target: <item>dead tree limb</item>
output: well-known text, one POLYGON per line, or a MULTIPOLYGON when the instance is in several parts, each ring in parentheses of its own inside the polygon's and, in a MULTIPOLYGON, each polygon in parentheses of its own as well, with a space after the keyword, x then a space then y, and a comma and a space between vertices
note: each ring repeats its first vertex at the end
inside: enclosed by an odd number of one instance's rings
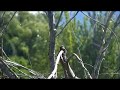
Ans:
POLYGON ((55 67, 51 74, 49 75, 48 79, 51 79, 53 77, 54 79, 56 72, 57 74, 57 67, 60 60, 60 58, 62 54, 62 53, 65 51, 61 50, 58 55, 56 60, 55 67))
MULTIPOLYGON (((103 53, 105 53, 108 48, 113 35, 114 35, 111 31, 110 37, 109 35, 108 39, 106 39, 106 43, 102 43, 100 48, 99 53, 96 59, 96 62, 94 66, 94 70, 92 74, 94 76, 92 77, 96 79, 97 78, 98 78, 101 65, 103 60, 104 60, 103 57, 104 57, 103 53)), ((106 29, 107 29, 109 21, 110 21, 110 19, 112 16, 114 12, 111 12, 106 23, 106 29)), ((112 29, 113 32, 115 32, 115 30, 118 24, 117 25, 117 21, 120 17, 119 16, 114 24, 114 27, 112 29)), ((103 39, 105 39, 106 30, 104 36, 103 34, 103 39)))
POLYGON ((73 55, 77 58, 84 69, 87 75, 91 80, 92 78, 92 77, 87 69, 84 64, 82 60, 82 59, 79 58, 77 54, 73 53, 73 55))
POLYGON ((63 28, 56 36, 56 37, 60 35, 66 27, 75 17, 78 13, 80 11, 77 11, 73 17, 67 22, 63 28))
POLYGON ((0 57, 0 68, 2 72, 10 78, 13 79, 18 79, 18 77, 10 68, 4 61, 2 57, 0 57))
MULTIPOLYGON (((99 21, 95 19, 90 16, 89 16, 83 12, 81 10, 81 14, 82 13, 87 17, 92 20, 96 22, 96 24, 98 24, 103 28, 105 29, 105 25, 99 21)), ((115 32, 114 32, 109 28, 107 26, 107 30, 108 30, 113 33, 115 37, 119 37, 117 36, 116 36, 115 32)))
POLYGON ((65 48, 62 47, 64 46, 60 47, 60 51, 57 57, 54 70, 52 72, 49 76, 48 79, 55 78, 56 78, 55 75, 57 72, 57 68, 59 61, 60 61, 64 70, 65 77, 66 79, 69 78, 74 79, 78 79, 78 78, 74 73, 69 64, 65 59, 67 59, 66 56, 63 55, 67 55, 65 53, 65 48))

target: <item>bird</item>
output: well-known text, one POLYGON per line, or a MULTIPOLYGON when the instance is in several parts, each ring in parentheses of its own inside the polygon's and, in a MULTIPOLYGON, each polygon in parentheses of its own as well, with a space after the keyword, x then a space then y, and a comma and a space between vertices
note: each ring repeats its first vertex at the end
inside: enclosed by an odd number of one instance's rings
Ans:
POLYGON ((65 62, 67 62, 67 58, 66 55, 67 51, 64 46, 65 45, 61 45, 60 50, 60 51, 63 50, 65 52, 62 54, 62 58, 61 59, 65 62))

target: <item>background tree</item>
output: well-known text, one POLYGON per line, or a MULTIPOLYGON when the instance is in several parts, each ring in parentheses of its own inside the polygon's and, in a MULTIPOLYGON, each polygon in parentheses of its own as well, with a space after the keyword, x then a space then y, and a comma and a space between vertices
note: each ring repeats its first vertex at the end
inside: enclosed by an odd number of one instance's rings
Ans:
MULTIPOLYGON (((1 41, 0 46, 3 44, 3 48, 6 54, 10 59, 10 61, 12 61, 20 64, 26 67, 27 68, 31 69, 43 74, 44 76, 48 77, 53 70, 55 65, 56 59, 59 52, 60 45, 64 45, 67 51, 67 58, 70 58, 69 63, 74 72, 78 77, 83 78, 88 78, 86 72, 85 68, 79 63, 75 60, 79 59, 75 57, 72 57, 72 53, 76 53, 78 56, 83 62, 87 70, 89 71, 93 78, 119 78, 119 67, 120 63, 119 61, 120 57, 119 46, 120 39, 119 37, 120 33, 119 28, 120 30, 119 22, 120 24, 120 13, 116 11, 88 11, 84 12, 72 11, 45 11, 42 13, 39 12, 35 14, 29 13, 29 11, 17 11, 17 12, 14 17, 10 22, 2 37, 3 37, 3 43, 2 42, 1 41), (79 18, 84 17, 81 19, 79 18)), ((0 35, 2 30, 7 24, 14 13, 14 11, 6 11, 5 14, 3 10, 0 13, 1 19, 0 17, 0 22, 2 18, 4 21, 4 23, 0 23, 0 35)), ((11 67, 12 70, 18 74, 20 70, 25 73, 29 75, 31 75, 28 69, 23 68, 19 67, 16 69, 13 67, 11 67)), ((64 74, 63 69, 61 64, 58 64, 58 78, 60 78, 64 77, 64 74)), ((6 64, 11 64, 11 62, 7 61, 6 64)), ((5 55, 3 58, 7 59, 6 58, 5 55)), ((1 40, 2 41, 2 38, 0 38, 0 42, 1 40)))

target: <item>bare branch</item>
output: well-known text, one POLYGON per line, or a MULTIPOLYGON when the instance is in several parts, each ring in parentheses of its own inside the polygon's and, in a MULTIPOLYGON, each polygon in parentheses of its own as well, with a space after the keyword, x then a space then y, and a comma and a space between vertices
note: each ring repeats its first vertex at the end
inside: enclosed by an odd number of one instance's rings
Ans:
MULTIPOLYGON (((109 45, 112 37, 113 35, 112 31, 111 33, 106 42, 107 42, 105 45, 105 47, 102 52, 105 52, 109 45)), ((117 21, 118 21, 119 18, 120 20, 120 15, 119 15, 115 23, 114 22, 114 26, 112 30, 114 32, 116 28, 118 25, 117 21)))
MULTIPOLYGON (((98 78, 99 73, 102 61, 104 60, 103 55, 104 57, 103 53, 105 53, 109 46, 111 39, 114 34, 111 32, 110 36, 107 38, 109 39, 107 39, 105 44, 102 43, 100 48, 98 57, 96 58, 96 62, 94 66, 94 70, 93 75, 94 78, 98 78), (103 45, 104 45, 104 46, 103 47, 103 45)), ((107 30, 108 24, 108 23, 114 12, 111 12, 106 23, 105 29, 106 28, 107 30)), ((117 27, 117 19, 116 22, 115 21, 114 26, 112 30, 114 32, 116 27, 117 27)), ((105 39, 105 33, 107 32, 105 32, 102 39, 105 39)), ((116 18, 118 19, 120 17, 116 18)))
POLYGON ((109 26, 106 26, 109 22, 110 18, 111 19, 114 12, 114 11, 110 13, 109 18, 108 17, 109 21, 108 19, 106 24, 106 25, 105 25, 98 21, 87 15, 83 12, 81 11, 83 14, 92 20, 99 24, 101 25, 99 26, 102 26, 106 31, 106 29, 113 33, 113 34, 116 38, 117 42, 119 40, 117 39, 118 37, 115 33, 114 31, 109 28, 107 27, 109 26))
POLYGON ((101 23, 101 22, 94 19, 86 14, 82 11, 80 12, 82 13, 89 18, 94 21, 98 23, 103 26, 105 25, 101 23))
MULTIPOLYGON (((105 29, 105 25, 103 24, 99 21, 98 21, 87 15, 83 12, 81 11, 83 14, 92 20, 99 24, 105 29)), ((119 37, 117 36, 116 35, 111 29, 107 28, 108 30, 112 32, 115 36, 115 37, 119 37)))
MULTIPOLYGON (((20 72, 24 75, 30 78, 33 78, 31 76, 23 72, 16 67, 15 66, 11 66, 20 72)), ((18 75, 18 74, 17 73, 17 75, 18 75)))
POLYGON ((62 53, 65 51, 61 50, 58 55, 56 60, 55 67, 51 74, 49 75, 48 79, 50 79, 55 76, 55 73, 57 73, 57 67, 60 60, 60 58, 62 54, 62 53))
POLYGON ((77 54, 73 53, 73 54, 79 61, 86 72, 89 78, 92 79, 92 77, 86 67, 85 67, 83 62, 82 59, 79 58, 77 54))
POLYGON ((3 27, 2 34, 4 30, 6 30, 11 21, 15 15, 17 11, 14 12, 14 13, 7 24, 5 28, 4 29, 3 27))
POLYGON ((106 74, 110 75, 111 74, 116 75, 120 75, 120 73, 102 73, 98 75, 106 75, 106 74))
POLYGON ((57 29, 61 18, 63 13, 63 11, 61 11, 61 13, 59 17, 58 21, 55 27, 57 29))
POLYGON ((79 79, 75 74, 69 64, 68 62, 68 72, 69 70, 68 74, 71 74, 68 76, 72 75, 73 78, 78 79, 79 79))
POLYGON ((9 67, 4 61, 2 57, 0 57, 0 67, 1 71, 5 74, 10 78, 15 79, 19 78, 18 77, 9 67))
POLYGON ((86 65, 87 65, 93 68, 93 66, 89 64, 85 63, 83 64, 86 65))
POLYGON ((63 32, 63 31, 70 22, 73 18, 74 20, 74 18, 78 13, 80 11, 77 11, 75 15, 67 22, 63 28, 56 36, 56 37, 63 32))
POLYGON ((1 18, 3 18, 5 14, 6 11, 5 10, 1 16, 1 18))
POLYGON ((83 62, 82 59, 81 59, 76 55, 78 54, 73 53, 73 56, 74 54, 79 61, 86 72, 90 79, 92 79, 92 77, 86 67, 85 67, 83 62))

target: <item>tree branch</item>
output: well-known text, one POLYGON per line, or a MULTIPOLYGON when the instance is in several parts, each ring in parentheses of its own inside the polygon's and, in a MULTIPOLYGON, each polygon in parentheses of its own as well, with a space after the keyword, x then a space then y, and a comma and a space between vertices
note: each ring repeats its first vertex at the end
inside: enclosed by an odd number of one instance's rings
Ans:
POLYGON ((10 19, 5 28, 3 28, 2 32, 2 34, 4 30, 5 31, 13 18, 15 15, 17 11, 15 11, 13 15, 10 19))
POLYGON ((51 79, 53 77, 54 79, 55 73, 57 73, 57 67, 60 60, 60 58, 64 51, 62 50, 61 50, 58 55, 56 61, 54 69, 50 75, 49 75, 48 79, 51 79))
MULTIPOLYGON (((101 24, 99 25, 105 29, 105 25, 103 24, 99 21, 98 21, 87 15, 83 12, 81 10, 81 14, 82 13, 87 17, 92 20, 99 24, 101 24)), ((110 28, 109 28, 106 29, 113 33, 115 37, 119 37, 117 36, 116 35, 110 28)))
MULTIPOLYGON (((101 63, 102 63, 102 61, 105 59, 103 58, 103 53, 105 53, 108 47, 109 47, 109 46, 111 39, 114 34, 111 32, 110 36, 108 37, 108 39, 106 40, 106 43, 104 44, 102 43, 99 51, 99 54, 98 57, 96 58, 96 62, 94 66, 93 76, 94 78, 98 78, 99 75, 99 71, 100 71, 101 63), (103 45, 105 45, 103 46, 103 45)), ((107 22, 106 22, 106 29, 108 27, 108 23, 114 12, 111 12, 110 15, 108 18, 109 20, 107 20, 107 22)), ((117 20, 116 21, 112 30, 114 33, 115 29, 117 27, 117 20)), ((103 39, 105 39, 105 34, 103 35, 103 39)), ((119 18, 119 17, 117 19, 119 18)), ((106 32, 105 32, 106 33, 106 32)))
POLYGON ((67 22, 63 28, 56 36, 56 37, 63 32, 63 31, 70 22, 73 18, 74 20, 74 18, 78 13, 80 11, 77 11, 75 15, 67 22))
POLYGON ((61 13, 59 17, 58 21, 55 27, 57 29, 61 18, 63 13, 63 11, 61 11, 61 13))
POLYGON ((1 71, 9 77, 9 78, 13 79, 17 79, 18 77, 9 67, 4 61, 2 57, 0 57, 0 67, 1 71))
POLYGON ((103 26, 105 25, 101 23, 101 22, 94 19, 86 14, 82 11, 80 12, 92 20, 98 23, 102 26, 103 26))
POLYGON ((92 77, 87 69, 84 64, 88 65, 92 67, 93 67, 93 66, 89 64, 83 63, 82 59, 79 58, 77 54, 73 53, 67 60, 68 63, 72 57, 75 56, 79 61, 79 62, 82 66, 87 74, 87 75, 91 80, 92 78, 92 77))
POLYGON ((92 77, 86 67, 85 67, 83 62, 82 59, 81 59, 76 55, 78 54, 73 53, 73 54, 79 61, 82 66, 86 72, 88 77, 91 79, 92 79, 92 77))
POLYGON ((6 11, 5 10, 1 16, 1 18, 3 18, 5 14, 6 11))

